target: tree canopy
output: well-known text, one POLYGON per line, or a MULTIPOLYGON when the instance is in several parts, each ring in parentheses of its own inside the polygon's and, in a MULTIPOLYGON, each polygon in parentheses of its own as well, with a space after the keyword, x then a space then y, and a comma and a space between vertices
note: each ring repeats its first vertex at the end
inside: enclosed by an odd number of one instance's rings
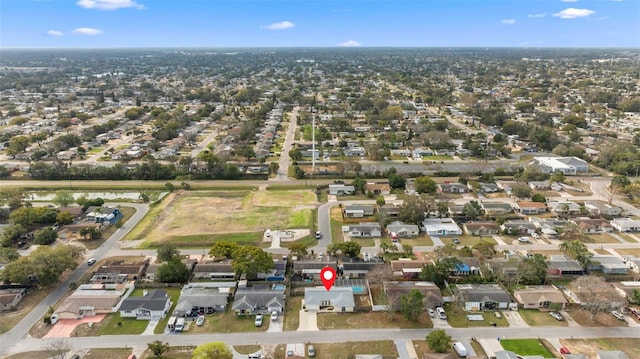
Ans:
POLYGON ((229 348, 225 343, 221 342, 212 342, 199 345, 195 348, 192 354, 192 359, 232 359, 233 355, 229 348))
POLYGON ((430 349, 438 353, 443 353, 448 352, 452 344, 452 337, 446 334, 445 330, 441 329, 437 329, 432 331, 426 338, 427 343, 430 349))
POLYGON ((40 286, 46 286, 50 284, 57 283, 61 274, 67 270, 74 270, 78 265, 79 259, 85 250, 80 247, 72 245, 60 245, 53 248, 43 246, 39 247, 28 255, 21 257, 16 260, 5 265, 1 274, 2 280, 6 282, 24 284, 34 283, 40 286))
POLYGON ((424 312, 424 302, 423 304, 424 295, 418 289, 413 289, 408 293, 400 298, 400 310, 404 317, 412 321, 417 321, 422 313, 424 312))

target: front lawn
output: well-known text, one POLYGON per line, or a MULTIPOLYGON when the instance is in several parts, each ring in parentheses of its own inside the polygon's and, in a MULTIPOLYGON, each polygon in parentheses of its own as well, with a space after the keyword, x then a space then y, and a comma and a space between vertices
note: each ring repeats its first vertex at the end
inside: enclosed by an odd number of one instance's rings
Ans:
POLYGON ((283 330, 288 331, 294 331, 298 329, 299 325, 299 312, 301 308, 301 303, 303 298, 300 296, 289 296, 286 301, 285 311, 284 316, 283 330))
POLYGON ((72 335, 80 337, 89 336, 116 335, 138 335, 143 333, 150 321, 146 320, 139 320, 135 318, 122 318, 119 312, 115 313, 107 314, 103 320, 98 323, 94 323, 90 326, 87 324, 82 324, 77 327, 72 335))
MULTIPOLYGON (((312 343, 315 349, 317 359, 347 359, 354 358, 356 354, 380 354, 384 358, 398 358, 398 353, 396 347, 393 341, 389 340, 390 341, 378 341, 362 342, 319 344, 312 343)), ((274 356, 274 358, 281 358, 281 356, 274 356)))
POLYGON ((450 237, 440 237, 441 241, 446 245, 449 244, 453 244, 453 238, 458 238, 460 242, 459 244, 456 244, 456 246, 467 246, 471 247, 481 241, 496 245, 497 243, 492 236, 482 236, 460 235, 462 236, 450 237))
POLYGON ((390 314, 386 312, 360 312, 356 313, 318 313, 318 327, 320 330, 327 329, 346 329, 369 328, 422 328, 433 327, 431 320, 427 313, 422 314, 418 321, 414 322, 406 319, 399 313, 390 314))
MULTIPOLYGON (((171 299, 172 305, 168 313, 164 318, 159 321, 154 330, 154 334, 163 334, 168 321, 176 306, 179 299, 180 293, 180 288, 164 288, 167 292, 171 299)), ((142 291, 143 290, 138 288, 133 291, 131 295, 139 293, 136 291, 142 291)))
POLYGON ((554 358, 555 356, 550 352, 544 346, 538 339, 505 339, 500 341, 500 343, 505 350, 509 350, 519 355, 524 356, 530 356, 539 355, 545 358, 554 358))
POLYGON ((518 313, 528 325, 533 326, 568 326, 568 322, 565 320, 559 321, 549 315, 549 312, 543 312, 536 309, 521 309, 518 313))
POLYGON ((350 240, 353 242, 357 243, 362 247, 374 247, 375 245, 375 239, 373 238, 368 238, 352 237, 350 240))
POLYGON ((495 315, 495 312, 466 312, 459 304, 453 303, 451 304, 447 304, 444 308, 446 312, 448 321, 451 326, 455 328, 478 327, 491 326, 491 322, 496 323, 496 326, 505 327, 509 326, 508 322, 504 316, 498 319, 495 315), (484 320, 480 321, 470 321, 467 316, 471 314, 479 314, 483 315, 484 320))
POLYGON ((266 331, 270 323, 269 317, 265 316, 262 327, 256 327, 254 323, 255 317, 254 315, 243 316, 236 316, 229 305, 224 313, 217 313, 205 316, 205 321, 203 325, 199 327, 195 325, 195 321, 188 322, 187 326, 186 333, 220 333, 243 332, 251 332, 266 331))

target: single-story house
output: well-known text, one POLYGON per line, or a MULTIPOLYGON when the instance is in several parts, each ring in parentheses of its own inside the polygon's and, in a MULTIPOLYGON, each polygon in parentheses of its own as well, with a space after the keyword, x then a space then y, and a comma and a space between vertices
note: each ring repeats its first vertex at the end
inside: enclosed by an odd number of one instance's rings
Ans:
POLYGON ((349 225, 349 235, 352 237, 380 237, 382 234, 382 230, 380 224, 377 222, 363 222, 356 225, 349 225))
POLYGON ((312 259, 302 260, 296 260, 292 261, 292 269, 294 276, 294 280, 299 279, 297 280, 309 279, 307 278, 319 279, 319 275, 322 268, 328 266, 337 271, 337 259, 328 256, 324 256, 319 260, 312 259))
POLYGON ((196 286, 189 284, 182 288, 179 299, 174 311, 173 315, 178 317, 198 313, 211 314, 215 312, 222 312, 225 310, 230 294, 229 288, 213 288, 196 286))
POLYGON ((86 316, 94 316, 98 314, 103 314, 116 312, 118 304, 127 291, 125 288, 119 289, 106 289, 113 287, 100 284, 85 284, 79 286, 70 296, 65 299, 55 312, 60 319, 80 319, 86 316))
POLYGON ((196 279, 225 280, 231 280, 235 279, 235 271, 234 271, 230 260, 218 261, 214 261, 204 260, 196 264, 193 270, 195 280, 196 279))
POLYGON ((84 214, 83 206, 60 206, 56 209, 61 213, 66 213, 70 214, 74 218, 79 218, 83 216, 84 214))
POLYGON ((491 222, 467 222, 463 224, 464 231, 468 234, 476 236, 488 236, 497 235, 500 230, 500 226, 495 223, 491 222))
POLYGON ((396 221, 387 225, 387 233, 396 233, 400 237, 413 237, 419 235, 419 227, 414 224, 406 224, 400 221, 396 221))
POLYGON ((535 233, 537 228, 536 225, 530 222, 522 220, 511 220, 502 224, 500 227, 504 232, 506 234, 512 234, 516 235, 525 234, 531 234, 535 233))
POLYGON ((329 185, 329 194, 332 195, 336 195, 340 196, 347 195, 353 195, 355 192, 355 187, 350 185, 336 184, 332 185, 329 185))
POLYGON ((638 281, 621 281, 617 286, 619 292, 624 293, 624 296, 628 299, 634 296, 634 292, 637 290, 640 290, 640 282, 638 281))
POLYGON ((513 210, 510 204, 506 203, 498 202, 487 202, 481 201, 480 205, 487 215, 493 216, 507 214, 512 212, 513 210))
POLYGON ((586 233, 596 233, 613 232, 613 226, 605 219, 576 218, 571 221, 583 232, 586 233))
POLYGON ((620 206, 611 205, 605 202, 601 201, 591 200, 593 201, 585 201, 585 206, 591 214, 600 215, 610 217, 620 216, 623 210, 620 206))
POLYGON ((333 286, 328 292, 324 287, 317 287, 305 288, 304 303, 303 309, 320 312, 353 312, 355 308, 355 302, 352 287, 337 287, 333 286))
POLYGON ((480 311, 485 310, 508 309, 512 302, 510 295, 499 284, 459 284, 457 288, 463 299, 464 307, 466 311, 480 311))
POLYGON ((558 231, 561 231, 568 227, 572 226, 571 222, 565 219, 555 218, 548 218, 530 217, 529 220, 531 222, 539 229, 541 233, 552 236, 558 235, 558 231))
POLYGON ((70 224, 62 226, 58 231, 58 238, 62 240, 84 240, 89 237, 81 235, 80 231, 85 228, 95 228, 99 230, 101 229, 102 225, 98 223, 88 223, 84 223, 74 224, 70 224))
MULTIPOLYGON (((480 182, 479 184, 478 182, 478 192, 481 193, 495 193, 501 191, 501 190, 497 184, 493 183, 484 183, 480 182)), ((467 187, 472 186, 471 182, 467 187)), ((472 188, 474 187, 470 187, 470 189, 472 188)))
POLYGON ((0 311, 7 311, 14 310, 19 303, 28 293, 28 287, 8 286, 2 286, 0 289, 0 311))
POLYGON ((96 269, 90 280, 91 283, 96 284, 104 284, 123 283, 129 281, 137 281, 143 278, 146 269, 149 263, 148 259, 137 261, 124 261, 120 260, 116 261, 109 261, 98 267, 96 269))
POLYGON ((350 218, 361 218, 367 216, 373 216, 375 209, 373 205, 346 205, 343 210, 343 217, 350 218))
POLYGON ((146 320, 164 318, 168 312, 172 304, 169 296, 165 290, 159 289, 153 289, 148 291, 144 289, 144 293, 142 297, 136 297, 130 296, 124 299, 119 308, 121 318, 122 317, 129 317, 146 320))
POLYGON ((344 155, 348 157, 362 157, 366 156, 367 152, 366 151, 363 147, 353 146, 355 147, 345 148, 344 151, 344 155))
POLYGON ((123 218, 123 213, 118 208, 114 208, 105 206, 100 207, 96 206, 92 206, 87 208, 86 214, 85 216, 86 220, 91 221, 97 223, 106 223, 115 224, 119 219, 123 218))
POLYGON ((461 183, 445 183, 441 184, 438 184, 438 188, 441 193, 465 193, 469 192, 469 190, 466 185, 465 185, 461 183))
POLYGON ((426 218, 422 223, 422 229, 427 235, 432 236, 446 236, 461 235, 462 231, 455 221, 450 218, 426 218))
POLYGON ((636 220, 628 218, 616 218, 610 222, 613 227, 617 230, 621 232, 640 232, 640 220, 636 220))
POLYGON ((573 215, 581 213, 581 206, 575 202, 567 201, 550 201, 546 203, 549 210, 555 213, 566 215, 573 215))
POLYGON ((447 214, 451 217, 464 217, 463 213, 464 205, 449 205, 448 207, 447 214))
POLYGON ((431 282, 419 281, 421 282, 407 281, 392 281, 390 282, 383 282, 383 289, 389 304, 394 310, 399 309, 400 298, 406 295, 413 290, 417 290, 424 295, 423 302, 425 309, 434 308, 438 306, 442 306, 444 302, 441 292, 438 286, 431 282))
POLYGON ((365 186, 365 193, 371 192, 375 195, 386 195, 390 194, 391 190, 391 187, 389 183, 367 183, 365 186))
POLYGON ((515 202, 514 208, 515 212, 520 213, 524 215, 530 215, 541 214, 547 212, 547 207, 545 203, 537 202, 525 201, 515 202))
POLYGON ((549 182, 547 181, 529 181, 528 184, 529 187, 534 190, 547 190, 551 189, 551 186, 549 182))
POLYGON ((402 258, 397 260, 392 260, 390 261, 392 272, 395 276, 401 276, 405 278, 410 278, 417 277, 422 270, 423 266, 430 262, 419 260, 414 260, 407 258, 402 258))
POLYGON ((385 204, 383 205, 378 207, 378 212, 385 216, 387 218, 395 218, 399 216, 400 210, 400 208, 402 207, 391 204, 385 204))
POLYGON ((523 289, 514 290, 514 296, 518 303, 522 304, 525 309, 539 309, 544 308, 544 309, 557 307, 558 308, 563 308, 567 305, 567 300, 559 289, 554 286, 548 285, 542 285, 538 286, 527 286, 523 289))
POLYGON ((238 288, 234 296, 234 301, 232 305, 232 310, 238 315, 251 315, 259 313, 271 313, 273 310, 283 314, 284 310, 285 300, 284 289, 273 289, 263 286, 258 287, 238 288))
POLYGON ((383 261, 379 260, 372 261, 368 260, 362 260, 358 258, 345 258, 345 260, 342 264, 339 268, 342 272, 343 276, 347 278, 365 278, 370 271, 386 266, 386 265, 383 261), (346 260, 348 259, 354 260, 350 262, 346 260))
POLYGON ((574 157, 535 157, 530 163, 530 165, 537 165, 543 173, 553 173, 560 172, 566 175, 574 175, 580 172, 588 172, 588 163, 580 158, 574 157))
POLYGON ((611 255, 593 255, 587 269, 592 270, 600 270, 606 274, 628 274, 628 267, 619 257, 611 255))
POLYGON ((563 255, 551 255, 547 267, 547 274, 553 276, 572 276, 583 275, 585 272, 584 268, 581 265, 577 260, 567 258, 563 255))

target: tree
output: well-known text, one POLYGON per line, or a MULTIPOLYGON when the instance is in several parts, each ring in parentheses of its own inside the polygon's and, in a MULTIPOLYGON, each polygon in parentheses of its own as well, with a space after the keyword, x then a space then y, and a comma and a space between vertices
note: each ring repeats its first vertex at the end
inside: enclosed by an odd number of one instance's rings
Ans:
POLYGON ((386 255, 388 249, 390 249, 392 245, 390 243, 383 241, 380 245, 380 250, 381 248, 386 255))
POLYGON ((40 245, 47 245, 52 243, 56 241, 57 237, 57 231, 52 228, 48 227, 44 228, 36 231, 34 235, 34 243, 40 245))
POLYGON ((157 274, 157 278, 159 282, 164 283, 185 283, 190 279, 191 272, 184 263, 181 262, 179 258, 174 257, 167 262, 158 267, 157 274))
POLYGON ((72 245, 60 245, 55 247, 41 246, 27 256, 20 257, 16 260, 5 265, 1 274, 2 280, 11 283, 19 283, 23 284, 36 283, 41 286, 46 286, 50 284, 57 283, 61 274, 67 270, 74 270, 78 265, 79 259, 85 250, 80 247, 72 245))
POLYGON ((541 194, 537 193, 538 194, 534 194, 531 198, 532 202, 546 203, 546 198, 541 194))
POLYGON ((53 203, 59 206, 67 206, 71 204, 75 201, 72 193, 66 190, 58 190, 55 194, 54 198, 52 200, 53 203))
POLYGON ((574 293, 580 296, 581 306, 586 309, 591 313, 591 320, 595 322, 595 316, 597 312, 611 310, 613 302, 619 301, 619 297, 615 289, 607 284, 604 277, 592 275, 588 276, 581 276, 573 281, 571 287, 574 293))
POLYGON ((448 277, 451 272, 460 262, 454 257, 450 257, 446 258, 440 258, 436 260, 435 264, 425 264, 420 272, 419 277, 421 280, 430 281, 442 287, 444 284, 444 282, 448 277))
POLYGON ((398 216, 400 220, 406 223, 421 225, 421 223, 437 206, 433 197, 425 194, 423 194, 416 196, 408 196, 400 207, 398 216))
POLYGON ((421 176, 421 177, 416 178, 414 182, 415 186, 415 189, 417 193, 429 193, 431 194, 436 193, 437 189, 437 185, 435 181, 429 177, 425 176, 421 176))
POLYGON ((163 343, 163 342, 159 340, 154 340, 156 341, 147 344, 148 348, 156 357, 160 357, 163 353, 167 352, 170 348, 170 347, 169 343, 163 343))
POLYGON ((361 245, 353 241, 346 242, 336 242, 330 243, 328 247, 327 246, 327 251, 332 254, 335 254, 339 252, 348 257, 353 258, 357 257, 360 253, 361 249, 361 245))
POLYGON ((537 285, 544 284, 546 281, 547 270, 548 266, 546 258, 541 254, 537 253, 530 257, 523 259, 518 266, 517 273, 519 277, 517 283, 527 285, 537 285))
POLYGON ((215 258, 222 258, 220 257, 229 258, 233 258, 233 253, 237 250, 239 246, 238 246, 237 242, 220 241, 215 243, 209 251, 209 255, 215 258))
POLYGON ((521 183, 515 183, 511 188, 512 192, 512 195, 521 200, 526 198, 530 198, 532 194, 532 190, 531 189, 528 185, 521 183))
POLYGON ((30 143, 30 138, 26 136, 16 136, 10 138, 8 146, 6 150, 6 153, 11 156, 21 153, 25 152, 28 147, 30 143))
POLYGON ((412 289, 409 293, 405 295, 400 298, 400 310, 404 317, 412 321, 417 321, 420 317, 424 310, 424 302, 423 304, 424 295, 418 289, 412 289))
POLYGON ((248 279, 255 279, 258 273, 265 272, 274 268, 274 263, 271 254, 257 247, 246 245, 238 247, 232 254, 233 259, 232 266, 237 276, 239 277, 244 273, 248 279))
POLYGON ((426 340, 428 345, 430 349, 438 353, 443 353, 448 352, 452 344, 452 337, 446 334, 445 330, 441 329, 438 329, 433 331, 427 335, 426 340))
POLYGON ((302 243, 291 243, 293 244, 289 245, 289 252, 295 255, 299 255, 302 256, 307 255, 308 249, 307 245, 306 245, 302 243))
POLYGON ((463 206, 462 213, 466 218, 471 220, 475 220, 482 216, 483 212, 483 211, 480 205, 477 201, 471 201, 469 202, 463 206))
POLYGON ((173 243, 163 243, 157 250, 157 258, 159 261, 166 262, 170 260, 175 257, 178 257, 180 253, 179 251, 173 243))
POLYGON ((7 263, 12 262, 20 258, 20 255, 15 248, 7 247, 0 246, 0 263, 7 263))
POLYGON ((397 174, 394 173, 388 176, 389 183, 392 188, 404 188, 406 180, 401 176, 397 174))
POLYGON ((584 269, 588 264, 592 256, 587 247, 582 241, 576 239, 571 241, 566 240, 559 244, 558 249, 565 255, 570 258, 578 261, 584 269))
POLYGON ((61 225, 64 225, 72 223, 75 217, 70 213, 68 212, 59 212, 56 216, 56 222, 61 225))
POLYGON ((195 348, 192 354, 192 359, 232 359, 233 355, 229 348, 225 343, 221 342, 212 342, 199 345, 195 348))
POLYGON ((99 228, 95 227, 82 227, 78 232, 82 237, 83 239, 88 240, 98 240, 102 238, 102 233, 99 228))
POLYGON ((565 180, 565 176, 563 172, 556 172, 551 175, 549 180, 551 184, 552 183, 556 182, 560 183, 564 183, 565 180))

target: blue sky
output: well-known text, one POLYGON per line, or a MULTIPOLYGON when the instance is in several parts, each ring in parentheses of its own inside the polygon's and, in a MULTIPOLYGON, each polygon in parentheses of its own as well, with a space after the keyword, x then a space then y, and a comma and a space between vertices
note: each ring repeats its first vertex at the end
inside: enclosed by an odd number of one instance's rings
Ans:
POLYGON ((290 0, 280 1, 258 0, 0 0, 0 47, 55 48, 163 47, 269 47, 402 46, 421 47, 444 46, 521 47, 640 47, 640 0, 337 0, 290 0))

